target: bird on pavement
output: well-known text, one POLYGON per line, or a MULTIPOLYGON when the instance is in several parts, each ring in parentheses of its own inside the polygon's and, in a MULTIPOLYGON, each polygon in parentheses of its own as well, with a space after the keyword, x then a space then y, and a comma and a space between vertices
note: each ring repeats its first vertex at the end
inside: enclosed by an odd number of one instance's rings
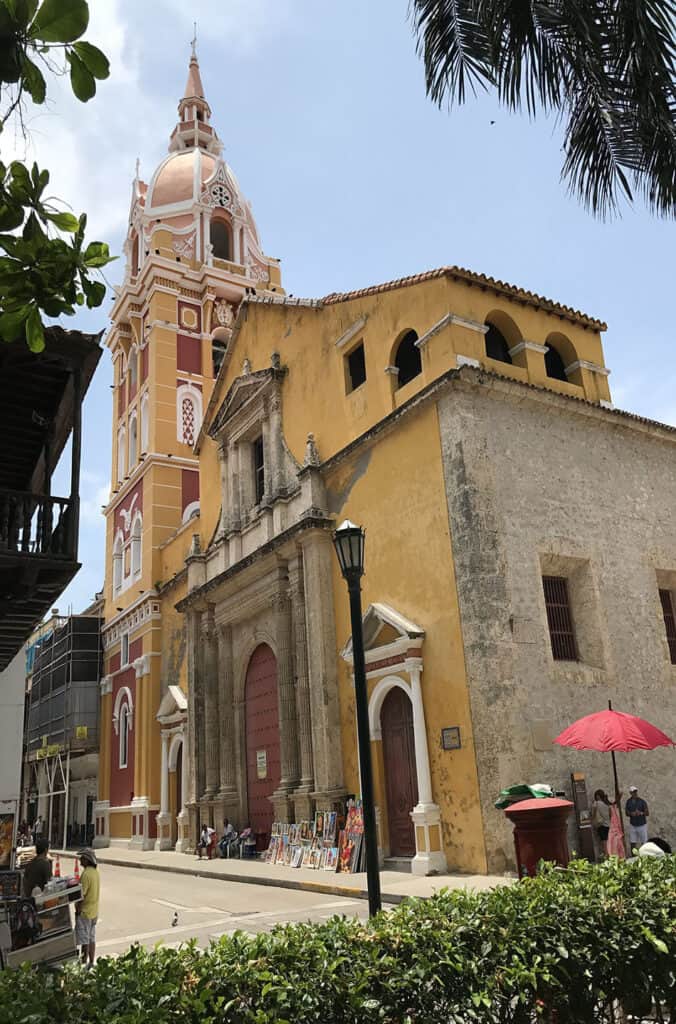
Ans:
POLYGON ((172 927, 176 927, 178 923, 179 918, 178 913, 179 912, 175 911, 173 917, 171 924, 172 924, 172 927))

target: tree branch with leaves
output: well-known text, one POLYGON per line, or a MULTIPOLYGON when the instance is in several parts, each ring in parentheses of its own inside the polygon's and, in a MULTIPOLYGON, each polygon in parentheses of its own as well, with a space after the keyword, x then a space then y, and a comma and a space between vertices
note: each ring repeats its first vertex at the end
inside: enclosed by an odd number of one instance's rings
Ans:
MULTIPOLYGON (((59 209, 44 193, 50 179, 49 171, 17 161, 0 164, 0 340, 11 343, 22 339, 36 352, 43 350, 45 319, 73 315, 80 306, 99 307, 105 298, 105 284, 91 275, 112 260, 107 244, 96 241, 85 244, 86 214, 79 216, 59 209)), ((109 62, 99 48, 81 38, 89 24, 89 6, 84 0, 0 0, 0 103, 7 106, 0 114, 0 133, 12 117, 19 117, 24 135, 23 111, 26 95, 38 106, 46 102, 48 84, 43 70, 52 75, 69 71, 71 87, 77 98, 85 103, 95 95, 97 81, 109 77, 109 62)))
POLYGON ((672 0, 411 0, 410 12, 424 64, 428 94, 440 107, 445 101, 463 103, 469 91, 495 89, 501 103, 515 111, 525 106, 531 117, 539 110, 556 113, 565 123, 562 177, 585 206, 601 218, 617 211, 622 197, 631 202, 640 193, 653 213, 665 216, 676 215, 676 3, 672 0))

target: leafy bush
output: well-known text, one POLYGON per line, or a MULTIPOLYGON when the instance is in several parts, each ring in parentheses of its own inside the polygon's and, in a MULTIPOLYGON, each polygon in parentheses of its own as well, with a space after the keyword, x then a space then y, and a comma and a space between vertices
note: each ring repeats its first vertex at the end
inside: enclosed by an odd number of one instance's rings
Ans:
POLYGON ((676 1020, 676 857, 623 863, 611 860, 598 868, 580 861, 564 871, 547 866, 537 878, 484 893, 444 892, 429 900, 413 900, 367 924, 338 917, 323 925, 279 926, 274 932, 251 937, 241 933, 216 941, 204 952, 191 943, 176 950, 159 947, 150 952, 136 945, 120 959, 101 959, 93 972, 70 966, 62 977, 27 969, 0 975, 0 1024, 257 1024, 358 1024, 425 1024, 479 1022, 576 1024, 620 1020, 619 1009, 639 1019, 676 1020))

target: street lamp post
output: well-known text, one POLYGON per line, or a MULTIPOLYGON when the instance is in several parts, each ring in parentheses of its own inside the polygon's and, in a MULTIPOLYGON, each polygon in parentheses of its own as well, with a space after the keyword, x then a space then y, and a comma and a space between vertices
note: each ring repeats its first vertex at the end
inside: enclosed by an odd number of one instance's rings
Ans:
POLYGON ((381 910, 381 900, 377 841, 373 789, 372 769, 362 622, 361 593, 361 577, 364 572, 364 530, 347 520, 334 533, 333 541, 343 577, 346 581, 349 594, 357 720, 358 743, 360 764, 362 805, 363 810, 369 913, 372 917, 381 910))

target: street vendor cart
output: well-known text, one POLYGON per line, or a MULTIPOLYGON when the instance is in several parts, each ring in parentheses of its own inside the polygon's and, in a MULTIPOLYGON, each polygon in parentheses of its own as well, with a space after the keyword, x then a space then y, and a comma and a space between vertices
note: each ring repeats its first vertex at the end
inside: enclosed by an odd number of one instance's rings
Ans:
POLYGON ((28 898, 23 896, 23 872, 18 870, 0 872, 0 968, 14 968, 25 962, 55 965, 77 957, 72 918, 71 905, 82 898, 81 888, 78 879, 51 879, 41 894, 28 898))

